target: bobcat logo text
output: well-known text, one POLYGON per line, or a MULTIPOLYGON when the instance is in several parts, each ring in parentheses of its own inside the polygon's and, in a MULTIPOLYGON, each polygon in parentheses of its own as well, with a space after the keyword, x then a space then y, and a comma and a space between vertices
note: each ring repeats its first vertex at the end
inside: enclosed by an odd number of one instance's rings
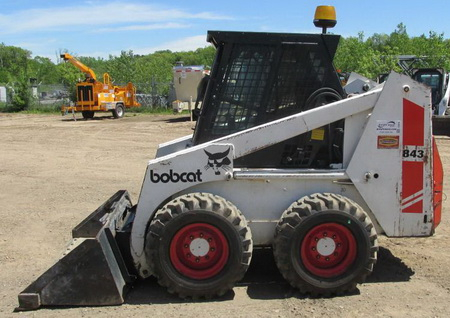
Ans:
POLYGON ((158 182, 166 183, 170 182, 175 183, 181 182, 183 183, 198 182, 202 182, 202 172, 198 168, 196 172, 175 172, 170 168, 169 172, 163 173, 157 173, 152 170, 150 172, 150 179, 152 183, 160 183, 158 182))

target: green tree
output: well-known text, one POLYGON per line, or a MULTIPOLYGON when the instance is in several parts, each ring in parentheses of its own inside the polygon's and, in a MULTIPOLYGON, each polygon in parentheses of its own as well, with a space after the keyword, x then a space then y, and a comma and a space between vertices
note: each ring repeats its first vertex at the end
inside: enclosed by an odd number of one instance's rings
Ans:
POLYGON ((341 39, 336 56, 334 61, 336 68, 344 72, 356 72, 362 75, 370 78, 379 71, 380 67, 374 63, 377 59, 376 53, 367 41, 364 41, 364 35, 361 31, 357 37, 352 37, 341 39))
POLYGON ((59 82, 59 76, 57 70, 57 66, 48 58, 41 57, 37 55, 36 57, 28 61, 29 67, 29 73, 30 77, 33 77, 37 79, 38 83, 47 84, 54 84, 59 82))
POLYGON ((31 56, 31 52, 14 46, 7 46, 2 43, 0 45, 0 69, 2 70, 0 73, 1 78, 0 82, 6 83, 14 93, 12 100, 12 110, 17 111, 24 110, 32 101, 30 88, 29 85, 29 66, 28 62, 31 56))
POLYGON ((107 64, 107 71, 112 78, 115 84, 123 85, 131 81, 132 83, 135 79, 136 73, 136 58, 131 50, 127 52, 122 50, 120 56, 116 57, 110 55, 109 60, 107 64))

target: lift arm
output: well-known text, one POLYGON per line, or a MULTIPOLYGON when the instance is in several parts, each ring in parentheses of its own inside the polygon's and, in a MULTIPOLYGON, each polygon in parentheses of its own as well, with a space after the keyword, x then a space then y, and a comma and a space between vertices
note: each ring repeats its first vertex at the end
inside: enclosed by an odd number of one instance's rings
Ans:
POLYGON ((93 78, 91 79, 96 80, 96 76, 93 70, 87 66, 82 63, 78 60, 68 53, 63 53, 65 54, 61 54, 60 57, 74 65, 76 67, 85 74, 88 78, 93 78))

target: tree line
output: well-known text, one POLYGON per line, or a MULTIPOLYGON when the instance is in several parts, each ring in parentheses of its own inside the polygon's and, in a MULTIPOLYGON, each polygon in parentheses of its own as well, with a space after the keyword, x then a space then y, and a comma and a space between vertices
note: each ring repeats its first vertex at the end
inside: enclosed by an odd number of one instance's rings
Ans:
MULTIPOLYGON (((401 68, 398 64, 398 55, 413 55, 426 58, 415 67, 438 67, 450 70, 450 39, 444 39, 444 35, 431 31, 427 35, 415 36, 409 36, 405 25, 401 23, 391 34, 376 34, 366 37, 362 31, 356 36, 342 37, 334 61, 335 67, 342 72, 356 72, 374 80, 378 75, 393 70, 401 72, 401 68)), ((183 61, 185 65, 200 65, 211 66, 216 50, 210 46, 193 51, 183 52, 159 51, 146 55, 138 55, 130 51, 122 51, 118 57, 110 55, 108 59, 91 57, 77 57, 80 61, 94 70, 99 79, 103 73, 108 72, 116 84, 124 84, 130 81, 134 83, 169 83, 172 79, 172 68, 178 61, 183 61)), ((9 102, 12 110, 23 110, 33 103, 30 91, 30 78, 34 78, 38 84, 63 84, 69 89, 74 90, 76 82, 85 77, 80 71, 71 65, 60 60, 54 63, 48 58, 37 56, 33 58, 31 51, 0 43, 0 85, 6 85, 13 93, 9 102)))

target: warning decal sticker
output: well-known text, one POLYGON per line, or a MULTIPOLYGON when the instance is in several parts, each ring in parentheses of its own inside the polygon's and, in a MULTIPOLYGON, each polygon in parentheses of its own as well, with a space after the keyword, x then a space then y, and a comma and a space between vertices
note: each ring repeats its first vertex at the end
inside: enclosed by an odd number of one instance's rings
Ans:
POLYGON ((399 135, 401 131, 401 121, 399 120, 377 120, 377 124, 376 129, 378 135, 399 135))
POLYGON ((378 137, 377 148, 380 149, 398 149, 399 147, 400 141, 400 137, 397 135, 379 135, 378 137))

